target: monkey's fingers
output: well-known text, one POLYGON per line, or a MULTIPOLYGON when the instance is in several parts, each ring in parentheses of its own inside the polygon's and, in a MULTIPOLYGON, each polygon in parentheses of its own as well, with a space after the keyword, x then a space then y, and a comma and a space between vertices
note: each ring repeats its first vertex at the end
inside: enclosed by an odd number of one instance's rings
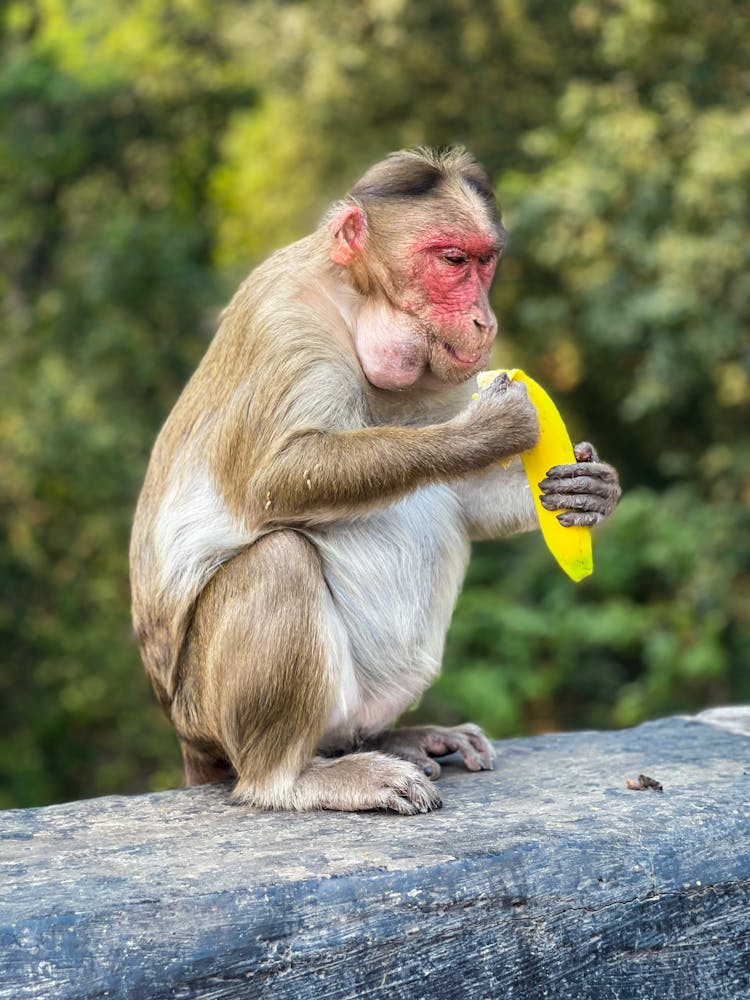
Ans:
POLYGON ((507 391, 511 383, 508 373, 504 371, 494 379, 485 384, 479 378, 480 390, 483 395, 491 395, 507 391))
POLYGON ((545 509, 551 511, 560 511, 591 512, 605 515, 610 512, 612 506, 608 497, 592 493, 579 494, 575 493, 548 493, 540 496, 540 502, 545 509))
POLYGON ((589 442, 584 441, 573 446, 574 454, 577 462, 582 463, 598 462, 598 455, 593 445, 589 442))
POLYGON ((552 466, 546 473, 547 479, 569 479, 581 476, 595 478, 607 483, 619 483, 617 472, 612 465, 602 462, 592 461, 590 462, 581 462, 552 466))
POLYGON ((556 467, 562 469, 572 468, 578 470, 578 474, 571 477, 553 475, 549 475, 538 484, 539 488, 546 494, 565 492, 567 494, 589 494, 607 498, 619 494, 619 487, 617 483, 602 478, 596 475, 581 474, 581 465, 572 466, 570 467, 564 466, 556 467))
POLYGON ((605 515, 597 512, 580 512, 566 511, 557 515, 557 521, 565 527, 592 527, 604 520, 605 515))
POLYGON ((545 510, 562 512, 556 518, 563 527, 592 527, 611 514, 621 497, 621 490, 616 470, 606 463, 592 461, 552 467, 538 486, 543 491, 538 500, 545 510))

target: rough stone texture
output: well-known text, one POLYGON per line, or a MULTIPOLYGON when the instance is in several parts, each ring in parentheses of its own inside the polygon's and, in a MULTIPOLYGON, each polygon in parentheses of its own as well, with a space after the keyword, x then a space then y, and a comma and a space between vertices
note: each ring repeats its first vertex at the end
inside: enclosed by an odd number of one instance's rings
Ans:
POLYGON ((669 719, 621 732, 564 734, 499 742, 496 771, 473 775, 449 763, 440 784, 446 805, 441 812, 409 819, 383 814, 261 814, 231 805, 225 785, 136 797, 111 797, 0 815, 0 998, 134 998, 438 998, 622 998, 738 998, 750 996, 750 739, 750 708, 689 719, 669 719), (662 782, 664 793, 626 790, 626 779, 644 773, 662 782))

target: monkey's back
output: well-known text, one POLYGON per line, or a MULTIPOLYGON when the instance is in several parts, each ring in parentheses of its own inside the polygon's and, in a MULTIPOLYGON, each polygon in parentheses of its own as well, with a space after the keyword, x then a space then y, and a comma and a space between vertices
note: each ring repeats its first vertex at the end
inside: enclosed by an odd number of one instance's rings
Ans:
POLYGON ((130 547, 130 572, 134 631, 148 673, 163 706, 168 707, 175 693, 177 663, 196 598, 217 569, 231 556, 272 529, 251 497, 253 476, 289 433, 299 426, 361 426, 366 419, 361 386, 352 360, 332 336, 313 277, 320 263, 312 237, 277 252, 247 277, 222 315, 221 323, 201 362, 172 409, 155 442, 135 512, 130 547))

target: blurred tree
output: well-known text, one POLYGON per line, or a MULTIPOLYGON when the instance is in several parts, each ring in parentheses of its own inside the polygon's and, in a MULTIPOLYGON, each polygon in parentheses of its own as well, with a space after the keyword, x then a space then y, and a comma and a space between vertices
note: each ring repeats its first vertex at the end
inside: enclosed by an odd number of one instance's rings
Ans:
MULTIPOLYGON (((36 5, 34 18, 17 4, 7 12, 4 64, 0 76, 0 276, 4 331, 0 354, 3 388, 0 421, 0 501, 4 530, 0 553, 0 643, 7 652, 0 678, 0 804, 24 804, 144 786, 153 773, 157 782, 178 780, 173 741, 139 673, 128 622, 127 541, 132 510, 155 431, 202 352, 214 322, 213 309, 221 294, 211 262, 213 229, 206 189, 226 120, 236 106, 251 103, 254 91, 194 75, 172 87, 150 85, 147 71, 132 75, 77 54, 62 9, 53 3, 36 5)), ((151 72, 161 81, 159 59, 151 72)))
POLYGON ((303 233, 369 162, 404 144, 465 141, 495 174, 513 242, 495 295, 504 328, 497 359, 530 369, 554 392, 578 437, 590 436, 622 472, 628 492, 616 517, 596 538, 596 575, 577 589, 557 572, 536 536, 479 546, 449 639, 444 676, 425 698, 420 714, 445 720, 474 717, 495 735, 562 726, 628 724, 650 715, 750 696, 745 664, 750 654, 750 350, 748 346, 748 174, 750 170, 747 4, 723 0, 616 0, 546 4, 533 0, 386 0, 299 2, 284 0, 135 0, 124 7, 109 0, 37 0, 4 5, 0 73, 0 291, 2 298, 0 441, 0 641, 6 653, 0 677, 0 806, 167 785, 178 781, 177 747, 146 686, 129 635, 126 555, 130 517, 153 437, 215 327, 216 314, 240 274, 269 251, 303 233))
POLYGON ((621 470, 627 493, 613 522, 597 534, 595 576, 578 590, 550 572, 538 539, 521 539, 512 547, 492 545, 477 557, 458 609, 443 683, 429 696, 423 711, 468 711, 497 733, 555 726, 631 724, 646 717, 750 696, 750 551, 750 104, 747 99, 747 5, 730 3, 712 6, 641 1, 636 3, 577 4, 570 15, 609 76, 569 81, 560 98, 553 124, 526 132, 519 143, 537 166, 508 171, 499 180, 513 242, 499 289, 500 311, 511 332, 505 346, 507 359, 537 372, 565 407, 579 436, 590 434, 621 470), (469 664, 471 685, 464 687, 460 664, 469 664), (509 563, 502 577, 491 567, 509 563))
POLYGON ((576 49, 577 32, 569 17, 571 3, 547 5, 529 0, 496 0, 490 4, 469 0, 444 0, 426 5, 415 0, 372 0, 354 4, 333 0, 314 3, 258 0, 239 10, 227 39, 262 94, 258 107, 236 116, 228 133, 225 160, 216 173, 215 201, 221 210, 220 253, 223 264, 242 263, 309 230, 328 200, 341 195, 363 169, 392 149, 421 144, 444 145, 464 141, 491 172, 529 162, 517 138, 528 129, 550 120, 558 90, 574 71, 588 72, 592 65, 585 50, 576 49), (250 150, 263 149, 263 156, 248 157, 250 150))

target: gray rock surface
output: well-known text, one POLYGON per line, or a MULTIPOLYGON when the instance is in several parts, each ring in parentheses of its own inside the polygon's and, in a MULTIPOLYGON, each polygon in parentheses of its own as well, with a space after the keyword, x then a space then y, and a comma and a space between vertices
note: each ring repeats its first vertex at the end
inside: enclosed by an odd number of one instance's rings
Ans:
POLYGON ((585 732, 497 742, 496 771, 471 775, 457 763, 446 764, 440 784, 445 804, 440 812, 412 818, 383 814, 264 814, 231 805, 225 785, 133 797, 111 797, 0 814, 0 998, 134 998, 438 998, 649 998, 750 998, 750 738, 750 709, 733 709, 725 718, 669 719, 618 732, 585 732), (664 792, 627 790, 626 781, 644 773, 663 783, 664 792))

